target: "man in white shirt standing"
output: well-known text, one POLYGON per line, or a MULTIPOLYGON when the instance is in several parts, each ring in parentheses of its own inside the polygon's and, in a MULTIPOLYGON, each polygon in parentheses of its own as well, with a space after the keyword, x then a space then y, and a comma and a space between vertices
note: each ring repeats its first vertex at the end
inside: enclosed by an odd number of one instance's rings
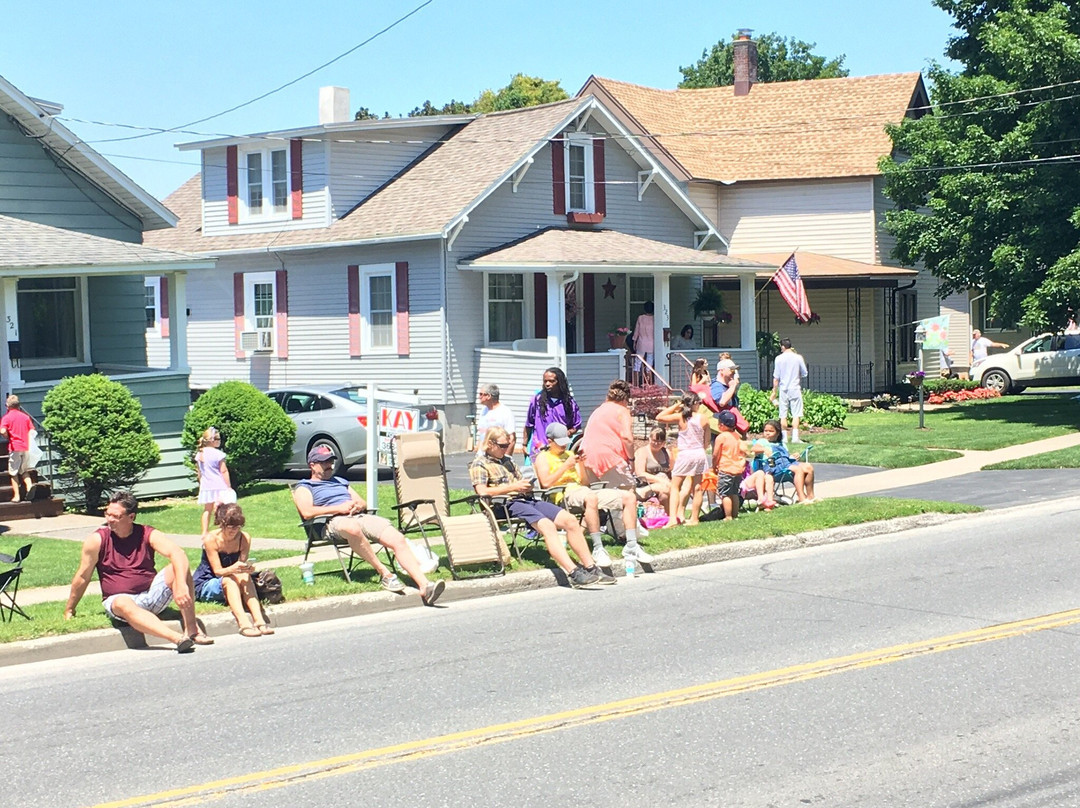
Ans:
POLYGON ((774 361, 773 386, 769 401, 774 404, 779 396, 779 410, 781 425, 781 438, 783 443, 787 443, 787 417, 789 413, 792 420, 791 442, 799 442, 799 426, 803 411, 803 402, 801 384, 809 373, 802 357, 793 350, 790 339, 785 338, 780 341, 781 353, 774 361))
POLYGON ((988 349, 992 347, 997 348, 1008 348, 1009 346, 1004 343, 995 342, 986 337, 983 337, 979 329, 974 329, 972 333, 971 354, 971 362, 972 366, 976 361, 986 359, 988 355, 988 349))
POLYGON ((489 429, 496 426, 501 427, 506 430, 510 437, 511 446, 506 454, 512 455, 515 448, 516 434, 515 421, 511 408, 500 403, 500 391, 498 386, 494 384, 486 384, 479 387, 478 398, 481 408, 476 421, 477 443, 476 448, 478 454, 482 454, 486 445, 486 434, 489 429))

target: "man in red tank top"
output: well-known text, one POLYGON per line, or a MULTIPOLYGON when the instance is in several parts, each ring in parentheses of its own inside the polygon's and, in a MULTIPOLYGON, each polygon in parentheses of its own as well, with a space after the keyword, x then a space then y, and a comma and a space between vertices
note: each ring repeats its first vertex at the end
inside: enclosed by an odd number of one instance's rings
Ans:
POLYGON ((183 550, 153 527, 136 524, 137 499, 129 492, 117 492, 111 496, 105 511, 106 526, 95 531, 84 541, 79 569, 74 576, 64 615, 65 619, 72 619, 96 567, 101 587, 104 610, 115 620, 127 623, 138 631, 174 642, 179 653, 193 652, 195 645, 208 645, 214 642, 199 629, 195 616, 192 579, 188 559, 183 550), (181 612, 183 632, 176 631, 157 616, 173 600, 181 612), (171 563, 159 572, 155 572, 154 553, 167 557, 171 563))

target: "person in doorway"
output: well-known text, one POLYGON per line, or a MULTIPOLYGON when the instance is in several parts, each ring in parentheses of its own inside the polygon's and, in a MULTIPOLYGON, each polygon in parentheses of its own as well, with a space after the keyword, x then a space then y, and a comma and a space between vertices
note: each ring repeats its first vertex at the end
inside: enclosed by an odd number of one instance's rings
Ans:
POLYGON ((32 419, 23 411, 18 395, 11 394, 6 399, 7 411, 0 421, 0 435, 8 440, 8 469, 12 491, 12 502, 21 502, 19 478, 22 478, 28 501, 32 500, 35 486, 31 473, 32 467, 29 454, 30 444, 30 433, 33 429, 32 419))
POLYGON ((971 366, 978 361, 987 359, 989 348, 996 348, 1005 349, 1009 347, 1008 344, 993 341, 982 335, 980 329, 974 329, 972 333, 972 339, 970 353, 971 366))
POLYGON ((499 426, 507 431, 511 437, 510 455, 514 453, 516 441, 516 430, 513 412, 508 406, 500 402, 500 388, 494 384, 486 384, 481 386, 478 392, 478 398, 481 408, 476 421, 476 453, 482 453, 486 440, 486 431, 495 426, 499 426))
POLYGON ((420 563, 402 534, 386 518, 366 513, 367 502, 349 486, 347 479, 332 476, 337 459, 329 447, 319 444, 309 451, 307 460, 311 473, 310 479, 300 481, 293 490, 293 500, 301 517, 304 521, 320 516, 331 516, 325 528, 328 533, 345 539, 356 554, 369 563, 378 573, 382 587, 390 592, 403 593, 406 587, 378 558, 370 543, 374 541, 389 549, 419 590, 424 605, 432 607, 444 591, 445 582, 441 580, 430 582, 422 572, 420 563))
POLYGON ((154 528, 135 523, 138 504, 133 494, 123 491, 111 495, 105 510, 106 525, 93 532, 83 543, 80 565, 72 580, 63 618, 69 620, 75 617, 77 607, 96 569, 99 578, 105 612, 115 621, 126 623, 139 632, 159 637, 176 644, 177 653, 190 653, 196 645, 209 645, 215 642, 200 630, 195 617, 192 576, 185 551, 154 528), (174 600, 181 613, 183 631, 176 631, 157 616, 174 600), (155 571, 155 553, 168 559, 169 563, 159 571, 155 571))
POLYGON ((644 312, 637 318, 633 330, 634 348, 633 375, 634 385, 652 384, 652 375, 651 368, 654 362, 654 305, 652 301, 646 301, 644 305, 644 312))
POLYGON ((775 403, 779 396, 779 410, 782 442, 787 443, 787 419, 790 414, 792 424, 791 435, 791 442, 800 442, 799 431, 800 421, 803 414, 802 381, 809 374, 804 360, 792 347, 791 340, 786 338, 780 341, 781 353, 774 361, 773 385, 769 403, 775 403))

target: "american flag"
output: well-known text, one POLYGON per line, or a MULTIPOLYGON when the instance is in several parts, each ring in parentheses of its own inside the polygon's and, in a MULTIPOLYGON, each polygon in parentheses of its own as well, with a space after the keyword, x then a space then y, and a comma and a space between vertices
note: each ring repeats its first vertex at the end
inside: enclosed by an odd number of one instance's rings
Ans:
POLYGON ((783 298, 798 318, 803 321, 808 321, 812 313, 808 302, 804 285, 799 273, 794 252, 774 274, 772 278, 783 298))

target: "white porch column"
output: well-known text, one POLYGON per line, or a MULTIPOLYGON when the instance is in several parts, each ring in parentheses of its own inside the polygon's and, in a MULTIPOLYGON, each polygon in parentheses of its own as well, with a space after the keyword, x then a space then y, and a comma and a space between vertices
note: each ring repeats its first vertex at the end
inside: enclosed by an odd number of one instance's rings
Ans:
POLYGON ((668 344, 664 340, 665 329, 670 329, 671 322, 670 281, 670 275, 666 273, 656 273, 654 277, 654 288, 653 292, 654 308, 654 343, 652 352, 654 356, 653 366, 662 377, 666 378, 668 374, 667 365, 668 344))
POLYGON ((170 361, 170 369, 175 370, 188 369, 187 343, 186 272, 176 272, 168 274, 169 284, 170 361))
POLYGON ((755 276, 751 274, 742 274, 740 278, 740 350, 756 350, 756 331, 755 292, 755 276))
POLYGON ((9 345, 20 341, 17 302, 17 278, 4 278, 2 291, 1 312, 5 326, 4 330, 6 335, 0 350, 0 392, 8 394, 22 385, 21 370, 19 366, 19 359, 11 359, 9 345))
POLYGON ((565 368, 565 341, 564 293, 559 272, 551 271, 546 274, 547 286, 547 352, 559 357, 559 365, 565 368))

